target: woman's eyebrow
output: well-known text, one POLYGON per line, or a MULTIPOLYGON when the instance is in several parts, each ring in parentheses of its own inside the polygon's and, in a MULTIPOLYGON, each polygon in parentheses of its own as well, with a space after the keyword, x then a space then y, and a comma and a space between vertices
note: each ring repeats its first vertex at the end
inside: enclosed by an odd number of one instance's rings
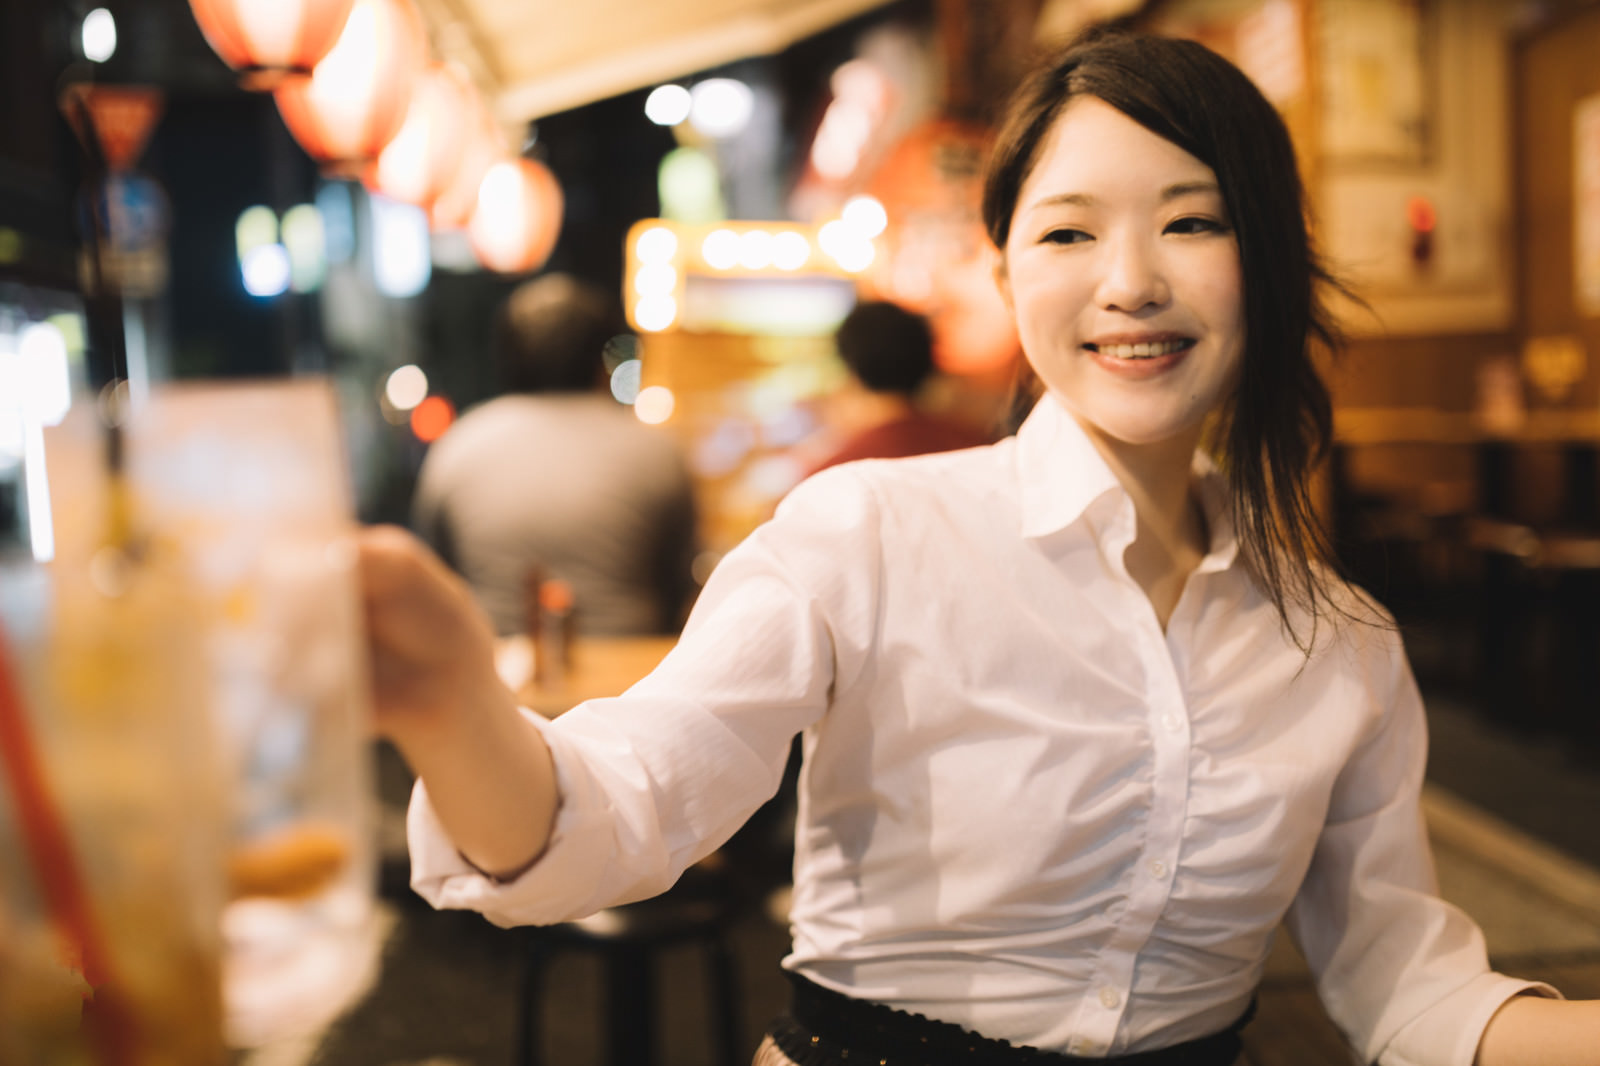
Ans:
MULTIPOLYGON (((1162 189, 1158 196, 1159 202, 1164 204, 1185 196, 1199 194, 1220 195, 1220 186, 1213 180, 1195 180, 1175 183, 1162 189)), ((1072 192, 1054 194, 1042 197, 1028 205, 1029 210, 1055 206, 1094 207, 1100 202, 1098 198, 1088 193, 1072 192)))
POLYGON ((1205 180, 1192 181, 1176 183, 1165 188, 1161 191, 1159 199, 1163 203, 1188 195, 1199 194, 1209 194, 1220 195, 1220 187, 1215 181, 1205 180))

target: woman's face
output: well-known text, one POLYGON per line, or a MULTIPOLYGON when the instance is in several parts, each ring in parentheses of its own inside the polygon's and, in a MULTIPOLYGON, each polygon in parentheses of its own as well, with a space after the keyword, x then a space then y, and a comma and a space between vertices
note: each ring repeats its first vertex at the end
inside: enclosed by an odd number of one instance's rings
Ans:
POLYGON ((1024 353, 1043 382, 1090 433, 1108 446, 1174 443, 1187 455, 1197 442, 1206 415, 1230 394, 1236 380, 1244 343, 1243 292, 1238 247, 1215 175, 1205 164, 1097 98, 1082 95, 1069 102, 1040 147, 1036 163, 1021 185, 1000 267, 1000 283, 1015 316, 1024 353))

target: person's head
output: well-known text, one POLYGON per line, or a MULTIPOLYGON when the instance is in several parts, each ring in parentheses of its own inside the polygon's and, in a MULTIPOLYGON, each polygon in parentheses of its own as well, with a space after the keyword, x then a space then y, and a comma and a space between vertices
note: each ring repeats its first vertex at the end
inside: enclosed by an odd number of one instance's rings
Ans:
POLYGON ((618 303, 602 288, 564 274, 554 273, 539 276, 516 287, 501 307, 495 319, 492 341, 494 359, 504 388, 513 392, 581 392, 595 388, 602 372, 602 354, 608 341, 627 329, 618 303))
POLYGON ((1114 33, 1089 34, 1053 59, 1018 89, 989 163, 983 198, 983 223, 1002 256, 997 272, 1014 310, 1029 363, 1080 419, 1109 436, 1155 432, 1161 423, 1192 433, 1195 417, 1215 416, 1211 442, 1228 471, 1243 555, 1282 612, 1290 601, 1317 608, 1327 598, 1311 559, 1324 557, 1305 478, 1331 432, 1330 402, 1312 361, 1312 340, 1334 341, 1336 333, 1319 295, 1328 278, 1310 244, 1292 141, 1276 110, 1242 71, 1197 42, 1114 33), (1184 379, 1198 406, 1138 411, 1139 396, 1158 396, 1169 369, 1184 379), (1168 346, 1143 363, 1096 343, 1147 337, 1168 346), (1068 287, 1061 270, 1076 271, 1078 307, 1050 309, 1049 288, 1068 287), (1129 152, 1162 169, 1162 181, 1146 180, 1129 163, 1129 152))
POLYGON ((864 387, 871 391, 913 396, 933 371, 933 333, 925 316, 887 301, 863 301, 852 308, 835 331, 835 345, 842 360, 864 387))

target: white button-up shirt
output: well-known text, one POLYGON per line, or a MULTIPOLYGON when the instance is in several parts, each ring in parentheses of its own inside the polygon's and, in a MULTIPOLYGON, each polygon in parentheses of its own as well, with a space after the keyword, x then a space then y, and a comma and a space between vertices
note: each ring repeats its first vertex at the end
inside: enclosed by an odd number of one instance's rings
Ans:
POLYGON ((471 870, 448 842, 419 785, 410 815, 415 887, 436 906, 476 908, 500 924, 558 922, 666 889, 682 870, 720 845, 778 787, 792 735, 804 731, 789 966, 822 985, 1024 1045, 1110 1055, 1162 1047, 1225 1028, 1250 1002, 1277 926, 1285 918, 1315 974, 1325 1004, 1365 1062, 1469 1066, 1483 1025, 1505 998, 1531 985, 1489 972, 1481 933, 1462 912, 1438 899, 1418 802, 1427 745, 1421 702, 1394 630, 1380 623, 1323 624, 1308 661, 1241 566, 1215 471, 1199 478, 1212 541, 1164 629, 1122 560, 1135 531, 1133 503, 1079 426, 1048 396, 1014 438, 972 451, 834 467, 804 483, 713 574, 675 651, 622 698, 593 701, 541 726, 554 754, 563 805, 543 859, 515 882, 499 886, 471 870))

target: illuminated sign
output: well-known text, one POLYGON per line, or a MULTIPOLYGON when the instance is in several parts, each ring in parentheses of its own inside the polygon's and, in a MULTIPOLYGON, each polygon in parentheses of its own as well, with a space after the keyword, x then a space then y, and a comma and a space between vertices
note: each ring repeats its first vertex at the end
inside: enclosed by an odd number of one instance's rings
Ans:
POLYGON ((692 225, 662 220, 644 220, 632 226, 627 239, 626 305, 631 324, 642 332, 684 331, 816 336, 832 332, 856 301, 856 280, 877 256, 871 235, 846 219, 835 219, 817 226, 783 222, 747 221, 692 225))

